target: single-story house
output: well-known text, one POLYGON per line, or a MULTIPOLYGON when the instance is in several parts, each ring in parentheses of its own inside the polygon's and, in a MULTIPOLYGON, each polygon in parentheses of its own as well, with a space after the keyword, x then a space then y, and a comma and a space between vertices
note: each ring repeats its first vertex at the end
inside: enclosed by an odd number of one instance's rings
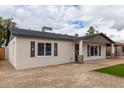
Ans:
POLYGON ((115 55, 118 56, 124 56, 124 43, 119 42, 115 42, 115 47, 116 51, 115 49, 115 55))
POLYGON ((58 34, 49 32, 45 32, 30 30, 23 29, 17 28, 8 28, 9 34, 10 34, 9 39, 8 46, 7 46, 9 50, 9 62, 18 70, 32 68, 41 67, 51 65, 61 64, 65 63, 74 62, 85 62, 88 60, 106 59, 106 45, 111 45, 111 54, 113 57, 114 53, 114 41, 113 41, 104 34, 103 33, 93 34, 95 35, 81 36, 83 37, 72 36, 64 34, 58 34))

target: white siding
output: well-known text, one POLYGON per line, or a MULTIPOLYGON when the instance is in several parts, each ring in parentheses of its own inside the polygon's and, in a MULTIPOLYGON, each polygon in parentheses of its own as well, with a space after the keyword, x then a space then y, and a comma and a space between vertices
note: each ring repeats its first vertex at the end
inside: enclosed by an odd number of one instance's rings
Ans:
MULTIPOLYGON (((104 44, 91 44, 86 43, 82 44, 85 46, 83 46, 84 54, 83 52, 84 56, 84 61, 91 60, 101 59, 105 59, 106 57, 106 45, 104 44), (87 53, 87 45, 92 45, 101 46, 101 56, 89 56, 88 58, 87 53)), ((99 49, 98 48, 98 50, 99 50, 99 49)))
POLYGON ((5 47, 5 60, 9 60, 9 48, 8 47, 9 46, 5 47))
POLYGON ((10 41, 8 46, 9 50, 8 53, 9 51, 9 61, 16 69, 16 48, 17 50, 16 45, 16 37, 10 41))
POLYGON ((61 64, 65 63, 74 62, 75 59, 74 56, 75 58, 74 53, 74 43, 72 41, 68 41, 52 40, 42 39, 30 38, 16 37, 16 46, 17 50, 16 59, 16 69, 25 69, 30 68, 41 67, 50 65, 61 64), (38 56, 37 49, 38 46, 37 45, 38 42, 48 43, 52 43, 52 55, 50 56, 38 56), (30 43, 31 41, 35 41, 35 57, 30 57, 30 43), (54 56, 54 52, 53 45, 54 43, 58 43, 58 56, 54 56))

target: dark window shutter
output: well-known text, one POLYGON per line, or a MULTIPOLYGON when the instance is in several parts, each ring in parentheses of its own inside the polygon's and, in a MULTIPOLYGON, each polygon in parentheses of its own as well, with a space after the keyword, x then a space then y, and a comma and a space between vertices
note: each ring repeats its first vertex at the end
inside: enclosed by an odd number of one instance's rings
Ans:
POLYGON ((101 46, 99 46, 99 56, 101 56, 101 46))
POLYGON ((58 56, 58 44, 56 43, 54 43, 54 56, 58 56))
POLYGON ((91 46, 87 45, 87 55, 89 58, 90 55, 90 51, 89 53, 90 47, 91 46))
POLYGON ((31 50, 31 55, 29 56, 34 57, 35 57, 35 42, 33 41, 31 41, 31 46, 30 44, 31 50))

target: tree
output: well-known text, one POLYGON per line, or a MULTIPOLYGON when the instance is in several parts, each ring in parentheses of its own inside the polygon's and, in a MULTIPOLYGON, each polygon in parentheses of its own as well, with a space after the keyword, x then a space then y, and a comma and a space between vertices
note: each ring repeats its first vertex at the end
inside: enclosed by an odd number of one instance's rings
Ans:
POLYGON ((78 37, 80 35, 77 33, 75 33, 75 36, 78 37))
POLYGON ((90 28, 88 29, 86 35, 90 35, 95 34, 95 30, 94 27, 90 26, 92 27, 88 27, 90 28))
POLYGON ((16 27, 16 22, 12 20, 14 19, 12 18, 8 18, 6 19, 2 17, 0 17, 0 47, 2 47, 7 39, 8 37, 8 33, 7 28, 10 27, 16 27))
POLYGON ((99 33, 98 29, 96 32, 97 33, 99 33))
POLYGON ((0 47, 4 44, 5 38, 5 29, 0 23, 0 47))

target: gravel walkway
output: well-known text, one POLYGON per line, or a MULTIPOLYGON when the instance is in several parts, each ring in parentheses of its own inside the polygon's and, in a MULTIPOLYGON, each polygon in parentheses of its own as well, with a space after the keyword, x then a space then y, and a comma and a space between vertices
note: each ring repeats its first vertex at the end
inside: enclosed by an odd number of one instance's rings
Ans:
POLYGON ((71 87, 76 88, 84 88, 102 87, 124 87, 124 78, 119 77, 92 71, 98 68, 100 68, 117 64, 124 63, 124 59, 106 59, 104 60, 99 60, 86 63, 82 64, 72 63, 61 65, 45 67, 33 69, 20 71, 16 71, 8 62, 3 61, 0 65, 0 87, 59 87, 64 88, 62 87, 69 88, 71 87))

